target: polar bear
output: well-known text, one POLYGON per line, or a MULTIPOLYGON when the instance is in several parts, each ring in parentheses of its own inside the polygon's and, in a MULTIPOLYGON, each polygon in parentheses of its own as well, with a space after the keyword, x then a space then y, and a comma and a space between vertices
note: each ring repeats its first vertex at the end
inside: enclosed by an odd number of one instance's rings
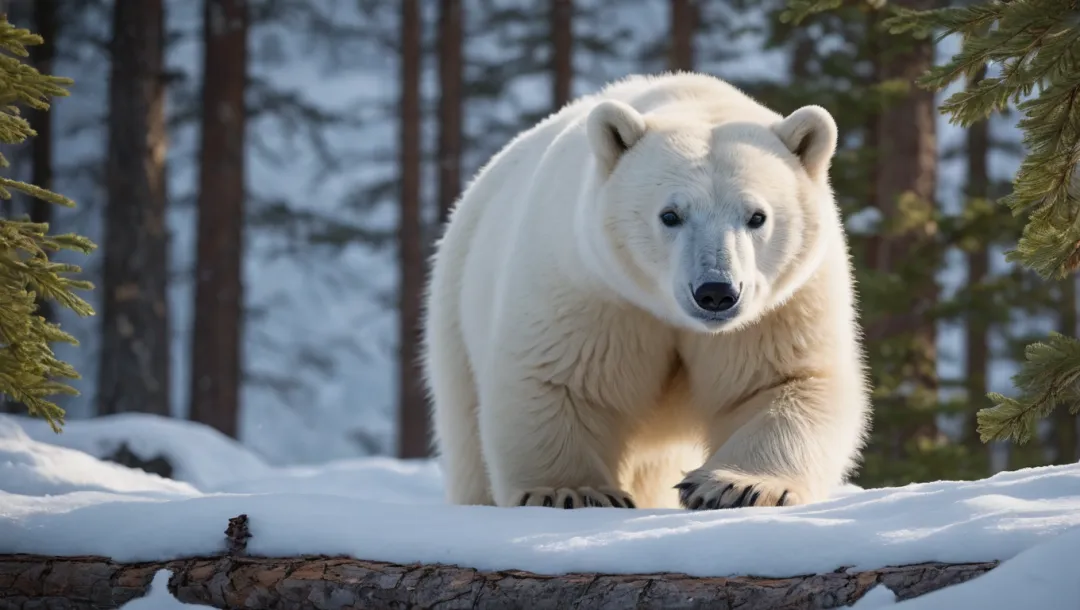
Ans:
POLYGON ((868 386, 847 241, 827 175, 838 137, 835 122, 825 109, 808 105, 782 117, 722 80, 700 73, 630 77, 571 103, 512 140, 482 168, 464 191, 436 248, 425 304, 422 365, 433 405, 434 435, 450 503, 468 505, 711 509, 757 505, 796 505, 823 499, 856 467, 868 425, 868 386))

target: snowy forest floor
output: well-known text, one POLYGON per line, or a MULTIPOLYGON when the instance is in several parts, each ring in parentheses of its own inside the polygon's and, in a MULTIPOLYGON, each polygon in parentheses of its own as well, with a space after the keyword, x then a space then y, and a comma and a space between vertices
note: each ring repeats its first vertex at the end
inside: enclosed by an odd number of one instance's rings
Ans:
MULTIPOLYGON (((972 580, 899 603, 885 584, 874 586, 855 604, 860 610, 896 605, 902 608, 1036 608, 1048 610, 1080 608, 1080 464, 1007 472, 976 482, 938 482, 886 489, 841 488, 829 501, 798 507, 766 507, 707 512, 666 510, 447 507, 443 499, 439 470, 435 462, 371 458, 341 460, 314 467, 271 467, 240 445, 198 424, 149 416, 129 415, 69 422, 61 435, 54 435, 42 421, 0 415, 0 558, 21 555, 107 558, 120 564, 221 556, 226 550, 225 526, 233 516, 248 515, 251 535, 246 552, 256 558, 341 557, 393 564, 439 564, 488 571, 522 570, 541 577, 577 573, 618 575, 672 573, 704 578, 747 576, 768 579, 790 579, 817 574, 869 572, 889 567, 936 562, 954 564, 1005 563, 972 580), (98 459, 115 453, 122 443, 143 461, 162 456, 173 466, 173 480, 98 459)), ((124 608, 167 608, 174 603, 159 572, 150 597, 130 602, 124 608)))

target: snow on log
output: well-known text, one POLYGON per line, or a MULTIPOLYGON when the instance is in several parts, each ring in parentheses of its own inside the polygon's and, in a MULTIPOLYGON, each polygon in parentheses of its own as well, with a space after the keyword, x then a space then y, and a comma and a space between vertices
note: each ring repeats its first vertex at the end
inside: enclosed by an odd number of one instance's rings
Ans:
POLYGON ((740 577, 695 577, 679 574, 604 575, 592 574, 543 575, 513 570, 491 572, 445 565, 404 565, 337 557, 247 557, 244 548, 248 536, 245 516, 232 519, 227 534, 229 553, 222 556, 122 564, 103 557, 59 557, 35 555, 0 555, 0 610, 25 610, 44 608, 55 610, 110 609, 146 594, 156 571, 170 570, 169 591, 181 602, 233 609, 303 609, 318 610, 397 607, 443 609, 564 608, 695 608, 756 610, 761 609, 794 610, 836 608, 853 604, 878 583, 891 589, 901 601, 969 580, 995 568, 998 562, 956 564, 926 563, 850 573, 842 569, 831 573, 780 578, 740 577))

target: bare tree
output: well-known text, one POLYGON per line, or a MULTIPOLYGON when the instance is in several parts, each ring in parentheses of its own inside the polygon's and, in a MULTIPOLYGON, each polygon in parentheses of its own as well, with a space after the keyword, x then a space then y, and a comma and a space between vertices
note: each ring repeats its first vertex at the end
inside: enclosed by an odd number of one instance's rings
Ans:
POLYGON ((694 69, 694 38, 697 30, 698 12, 697 0, 669 0, 670 8, 669 13, 670 17, 671 37, 669 51, 669 68, 674 71, 690 71, 694 69))
POLYGON ((246 114, 248 4, 247 0, 204 0, 204 72, 198 205, 197 258, 195 269, 195 312, 192 349, 190 415, 192 420, 207 424, 232 437, 237 437, 241 378, 241 355, 243 290, 242 271, 245 166, 244 162, 246 114))
MULTIPOLYGON (((164 14, 163 0, 116 0, 113 10, 112 69, 110 78, 106 182, 108 198, 105 214, 102 326, 97 402, 98 414, 140 411, 169 416, 169 343, 167 293, 167 250, 165 164, 167 143, 163 70, 164 14)), ((44 10, 40 2, 34 12, 44 10)))
POLYGON ((462 108, 462 9, 461 0, 441 0, 439 20, 439 78, 440 82, 438 159, 439 193, 439 220, 441 225, 446 222, 461 188, 462 108))
POLYGON ((574 7, 573 0, 552 0, 551 9, 552 67, 553 91, 552 105, 554 110, 560 108, 570 100, 571 96, 573 76, 573 19, 574 7))
POLYGON ((417 0, 403 0, 401 4, 400 43, 401 74, 400 85, 400 207, 398 236, 399 264, 399 455, 406 458, 428 456, 430 444, 429 419, 419 359, 421 310, 424 276, 424 249, 420 202, 420 171, 421 167, 420 120, 421 19, 417 0))

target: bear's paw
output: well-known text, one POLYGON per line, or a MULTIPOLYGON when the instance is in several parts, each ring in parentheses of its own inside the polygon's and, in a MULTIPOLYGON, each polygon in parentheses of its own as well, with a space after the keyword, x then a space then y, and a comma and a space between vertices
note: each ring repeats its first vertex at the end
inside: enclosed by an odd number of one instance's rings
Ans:
POLYGON ((636 508, 629 494, 619 489, 606 487, 554 488, 535 488, 519 492, 515 497, 513 505, 520 506, 539 506, 569 509, 592 507, 636 508))
POLYGON ((679 489, 680 505, 690 510, 707 510, 753 506, 791 506, 803 503, 801 490, 792 482, 769 476, 758 476, 727 470, 711 470, 702 468, 691 472, 674 488, 679 489))

